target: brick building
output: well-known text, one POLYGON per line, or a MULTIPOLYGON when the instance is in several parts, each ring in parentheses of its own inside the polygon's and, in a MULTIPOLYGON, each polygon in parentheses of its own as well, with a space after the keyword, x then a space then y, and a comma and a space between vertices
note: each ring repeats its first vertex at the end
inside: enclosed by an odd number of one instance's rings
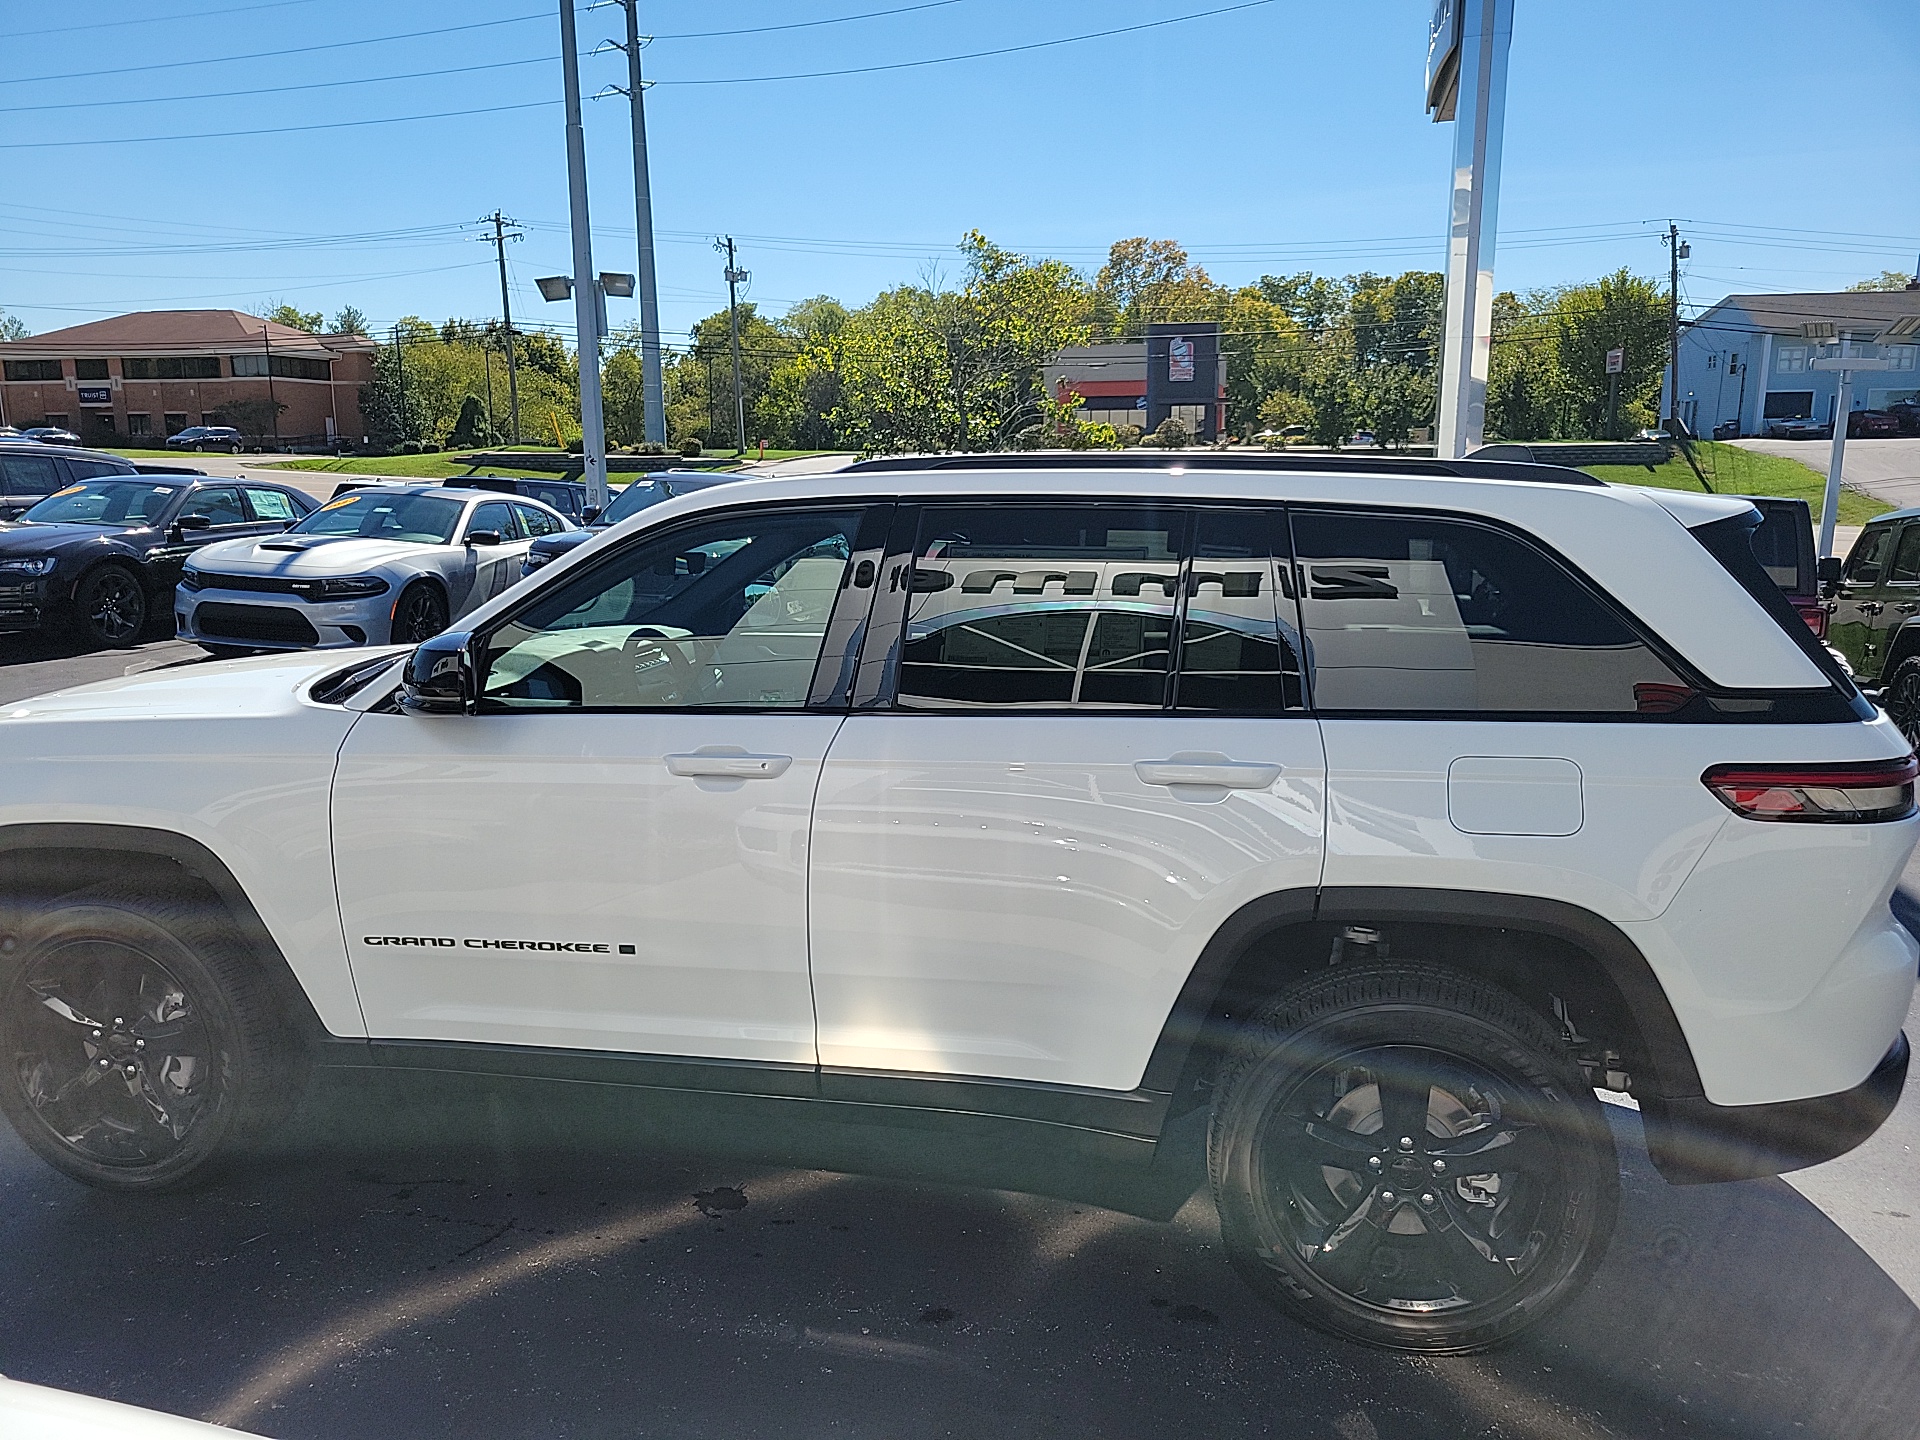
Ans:
POLYGON ((231 309, 136 312, 0 345, 0 422, 20 428, 53 424, 76 432, 90 445, 152 446, 191 424, 232 424, 257 440, 293 448, 319 449, 364 438, 358 387, 371 379, 375 341, 353 334, 314 335, 231 309))

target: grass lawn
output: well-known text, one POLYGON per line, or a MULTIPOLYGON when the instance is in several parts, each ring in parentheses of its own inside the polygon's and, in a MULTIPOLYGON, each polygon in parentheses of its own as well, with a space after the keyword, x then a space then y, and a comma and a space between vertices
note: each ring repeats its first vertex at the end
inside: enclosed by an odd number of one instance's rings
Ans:
MULTIPOLYGON (((1717 493, 1780 496, 1807 500, 1818 523, 1826 475, 1794 459, 1750 451, 1738 446, 1711 442, 1696 442, 1696 456, 1717 493)), ((1701 492, 1700 481, 1677 451, 1673 459, 1653 472, 1637 466, 1590 466, 1585 469, 1608 482, 1701 492)), ((1861 525, 1895 507, 1843 486, 1840 496, 1838 524, 1861 525)))
POLYGON ((111 447, 105 452, 125 458, 136 460, 151 459, 175 460, 184 463, 190 462, 194 457, 192 452, 173 450, 111 447))
MULTIPOLYGON (((424 479, 451 479, 467 474, 472 467, 450 453, 377 457, 310 457, 257 467, 263 469, 283 469, 337 473, 397 476, 424 479)), ((555 478, 551 472, 504 468, 488 469, 486 473, 526 478, 555 478)))

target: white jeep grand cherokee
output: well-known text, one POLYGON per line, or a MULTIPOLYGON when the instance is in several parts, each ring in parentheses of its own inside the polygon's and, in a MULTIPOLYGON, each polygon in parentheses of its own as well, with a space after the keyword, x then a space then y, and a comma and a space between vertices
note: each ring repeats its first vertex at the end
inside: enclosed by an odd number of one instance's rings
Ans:
POLYGON ((1910 746, 1838 670, 1754 561, 1746 502, 1603 485, 1571 470, 1498 463, 1132 455, 881 460, 826 477, 725 486, 661 504, 524 581, 408 656, 297 655, 151 674, 53 695, 0 712, 0 1106, 34 1150, 74 1178, 124 1191, 175 1187, 246 1151, 290 1106, 311 1063, 568 1079, 551 1096, 721 1091, 844 1116, 1050 1137, 1061 1154, 1171 1166, 1176 1122, 1205 1110, 1209 1176, 1232 1259, 1279 1306, 1332 1332, 1410 1351, 1465 1351, 1503 1340, 1569 1296, 1600 1260, 1616 1213, 1617 1161, 1595 1088, 1636 1096, 1655 1164, 1678 1183, 1769 1174, 1842 1153, 1885 1119, 1904 1077, 1917 948, 1888 905, 1917 836, 1910 746))

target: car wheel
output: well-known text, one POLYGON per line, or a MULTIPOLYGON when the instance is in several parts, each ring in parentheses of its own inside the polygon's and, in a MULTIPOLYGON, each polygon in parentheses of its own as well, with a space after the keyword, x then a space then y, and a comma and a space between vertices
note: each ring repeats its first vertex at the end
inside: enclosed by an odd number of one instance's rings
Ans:
POLYGON ((205 447, 203 444, 197 443, 192 446, 194 453, 204 453, 205 447))
POLYGON ((423 580, 410 583, 401 593, 394 605, 390 635, 392 643, 418 643, 444 631, 450 619, 447 601, 438 586, 423 580))
POLYGON ((1472 1353, 1507 1340, 1577 1293, 1604 1254, 1618 1207, 1618 1171, 1611 1136, 1591 1087, 1552 1029, 1511 995, 1456 972, 1417 963, 1334 969, 1281 995, 1250 1020, 1218 1086, 1208 1141, 1210 1171, 1229 1258, 1252 1286, 1288 1313, 1323 1330, 1384 1348, 1427 1354, 1472 1353))
POLYGON ((121 1191, 160 1191, 191 1185, 279 1128, 297 1098, 305 1070, 304 1051, 275 1004, 268 985, 229 931, 209 922, 205 905, 143 895, 131 888, 105 886, 64 899, 20 926, 0 960, 0 1107, 25 1142, 57 1170, 92 1186, 121 1191))
POLYGON ((119 565, 107 564, 98 568, 80 582, 75 595, 76 626, 82 639, 102 648, 123 648, 136 644, 147 624, 147 603, 145 593, 137 577, 119 565))
POLYGON ((1882 706, 1910 744, 1920 750, 1920 654, 1902 660, 1885 683, 1882 692, 1882 706))

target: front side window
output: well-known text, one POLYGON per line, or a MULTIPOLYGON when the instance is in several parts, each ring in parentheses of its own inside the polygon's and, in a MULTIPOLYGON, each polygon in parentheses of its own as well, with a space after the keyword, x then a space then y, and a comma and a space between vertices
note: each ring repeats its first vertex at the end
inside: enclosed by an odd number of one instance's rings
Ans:
POLYGON ((898 706, 920 709, 1019 708, 1163 708, 1168 701, 1170 657, 1184 549, 1185 513, 1144 507, 930 507, 923 512, 914 555, 896 694, 898 706))
POLYGON ((505 502, 487 502, 476 507, 467 528, 468 536, 481 531, 495 533, 505 543, 520 538, 514 517, 514 508, 505 502))
POLYGON ((1515 536, 1469 521, 1422 517, 1295 512, 1293 542, 1303 580, 1302 611, 1313 704, 1322 712, 1426 714, 1514 713, 1597 716, 1668 714, 1689 705, 1695 692, 1589 589, 1555 561, 1515 536))
POLYGON ((1893 536, 1893 527, 1868 528, 1859 538, 1847 557, 1844 574, 1847 581, 1862 584, 1876 583, 1881 579, 1893 536))
POLYGON ((284 492, 270 489, 248 487, 245 493, 254 516, 260 521, 290 521, 297 518, 299 513, 295 508, 291 497, 284 492))
POLYGON ((762 513, 709 521, 643 541, 546 591, 485 641, 483 707, 491 709, 797 708, 805 705, 860 519, 860 511, 762 513))
POLYGON ((209 487, 198 491, 189 497, 182 507, 179 517, 204 516, 212 526, 245 524, 248 518, 242 506, 238 489, 231 487, 209 487))
POLYGON ((376 488, 341 496, 319 507, 293 528, 293 534, 348 535, 425 544, 450 544, 464 506, 460 501, 438 496, 384 493, 376 488))
POLYGON ((1903 528, 1888 576, 1889 581, 1896 583, 1920 583, 1920 524, 1910 524, 1903 528))

